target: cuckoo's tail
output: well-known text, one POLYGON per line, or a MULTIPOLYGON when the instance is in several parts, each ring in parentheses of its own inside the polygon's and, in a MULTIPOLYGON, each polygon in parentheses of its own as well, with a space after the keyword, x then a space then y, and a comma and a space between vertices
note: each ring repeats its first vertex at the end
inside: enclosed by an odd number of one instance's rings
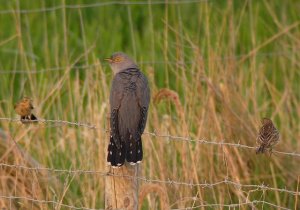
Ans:
POLYGON ((110 141, 110 142, 108 146, 108 151, 107 160, 108 164, 114 167, 119 167, 123 165, 125 161, 125 146, 123 142, 122 141, 120 145, 116 145, 116 144, 113 138, 111 136, 110 141))
POLYGON ((135 138, 130 138, 130 139, 126 146, 126 159, 131 165, 135 165, 137 163, 141 162, 143 158, 143 154, 142 145, 141 137, 139 135, 138 140, 133 139, 135 138))

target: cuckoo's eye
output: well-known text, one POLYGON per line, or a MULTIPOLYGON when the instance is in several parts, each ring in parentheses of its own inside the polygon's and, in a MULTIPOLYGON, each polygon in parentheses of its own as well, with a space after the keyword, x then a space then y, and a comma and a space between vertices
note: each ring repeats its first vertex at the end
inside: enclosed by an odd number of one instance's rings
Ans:
POLYGON ((117 56, 113 58, 113 62, 116 63, 118 63, 124 60, 123 59, 121 56, 117 56))

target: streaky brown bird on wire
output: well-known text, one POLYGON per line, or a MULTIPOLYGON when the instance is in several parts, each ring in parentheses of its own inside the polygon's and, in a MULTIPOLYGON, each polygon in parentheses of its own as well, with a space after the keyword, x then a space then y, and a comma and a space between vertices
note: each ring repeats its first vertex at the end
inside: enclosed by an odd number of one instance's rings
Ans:
POLYGON ((279 141, 279 136, 280 138, 279 132, 271 120, 267 118, 263 118, 262 121, 262 126, 259 131, 257 139, 257 144, 258 142, 259 146, 256 151, 256 154, 263 153, 268 150, 270 153, 270 155, 272 151, 272 147, 276 145, 279 141))
POLYGON ((28 97, 24 97, 24 98, 19 101, 19 102, 14 105, 14 108, 17 114, 21 116, 20 120, 21 120, 22 123, 29 123, 31 121, 36 121, 37 119, 37 118, 33 113, 32 115, 32 111, 34 108, 32 104, 32 100, 28 97))
POLYGON ((128 56, 124 53, 118 52, 113 54, 110 58, 104 59, 109 62, 109 63, 114 75, 111 88, 110 97, 110 107, 111 111, 110 120, 111 131, 110 138, 110 142, 108 148, 108 153, 107 160, 108 164, 114 167, 119 167, 124 164, 125 160, 132 165, 140 162, 143 158, 143 154, 141 136, 143 133, 146 125, 148 110, 150 99, 150 90, 148 85, 148 81, 144 74, 139 69, 136 63, 128 56))

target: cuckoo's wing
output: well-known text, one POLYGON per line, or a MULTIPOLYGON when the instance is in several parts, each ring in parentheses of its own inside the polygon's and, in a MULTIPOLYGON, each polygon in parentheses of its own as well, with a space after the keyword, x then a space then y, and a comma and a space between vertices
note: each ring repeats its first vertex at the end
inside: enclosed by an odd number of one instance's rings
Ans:
POLYGON ((114 109, 119 109, 123 96, 124 88, 124 82, 119 74, 116 74, 113 79, 112 84, 110 95, 110 102, 111 112, 114 109))
POLYGON ((140 108, 140 116, 139 129, 138 129, 140 134, 142 134, 145 128, 147 119, 149 103, 150 101, 150 91, 147 78, 141 73, 141 75, 137 81, 137 95, 138 101, 140 108))
POLYGON ((114 78, 112 82, 112 85, 110 95, 110 102, 111 112, 110 119, 111 131, 111 135, 118 148, 120 148, 120 138, 118 124, 118 114, 120 106, 123 96, 123 84, 122 79, 117 73, 114 78))

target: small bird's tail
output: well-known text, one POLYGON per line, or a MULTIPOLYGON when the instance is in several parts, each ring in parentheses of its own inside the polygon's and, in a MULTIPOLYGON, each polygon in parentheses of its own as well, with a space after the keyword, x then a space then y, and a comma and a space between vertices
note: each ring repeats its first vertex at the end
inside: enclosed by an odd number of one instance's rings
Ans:
POLYGON ((140 135, 137 139, 137 140, 131 137, 129 141, 126 146, 126 159, 131 165, 135 165, 137 163, 141 162, 143 158, 143 154, 142 145, 141 137, 140 135))
POLYGON ((263 144, 259 146, 256 150, 256 154, 263 153, 265 152, 265 144, 264 146, 263 144))
POLYGON ((112 137, 111 136, 110 141, 108 148, 108 152, 107 159, 108 164, 109 164, 114 167, 119 167, 123 165, 125 161, 125 146, 123 142, 122 141, 120 145, 117 145, 112 137))
POLYGON ((33 114, 30 115, 30 120, 36 121, 37 120, 38 120, 36 116, 33 114))
POLYGON ((23 124, 30 123, 37 123, 38 121, 36 120, 38 120, 36 116, 33 114, 28 115, 30 116, 21 116, 21 121, 23 124), (31 122, 32 121, 34 122, 31 122))

